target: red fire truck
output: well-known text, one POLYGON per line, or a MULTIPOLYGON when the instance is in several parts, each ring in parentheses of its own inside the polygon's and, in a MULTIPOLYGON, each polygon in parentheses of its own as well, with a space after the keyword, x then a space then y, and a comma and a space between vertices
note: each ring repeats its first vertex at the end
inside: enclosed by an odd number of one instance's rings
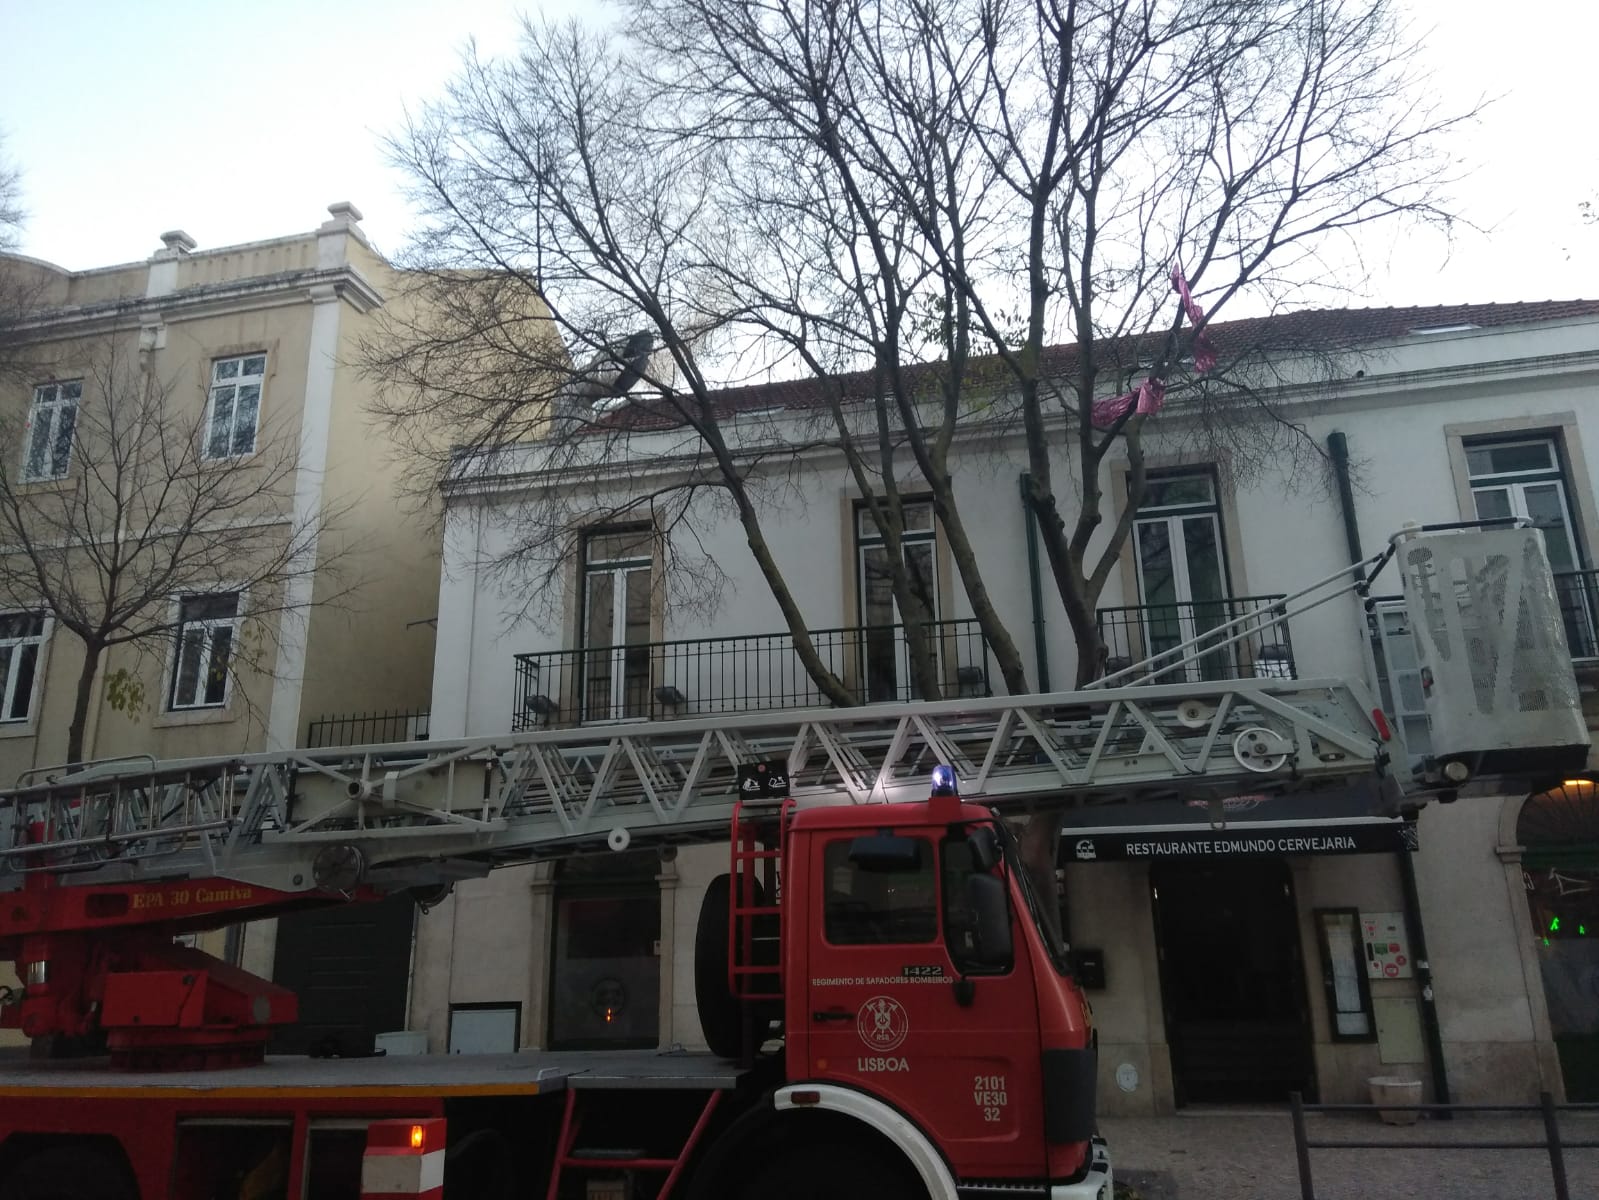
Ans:
MULTIPOLYGON (((1538 643, 1539 662, 1506 665, 1553 590, 1529 567, 1524 591, 1463 587, 1427 593, 1433 628, 1467 629, 1473 653, 1428 663, 1427 694, 1445 704, 1451 671, 1480 656, 1510 688, 1524 666, 1541 681, 1515 703, 1543 706, 1526 722, 1437 710, 1433 758, 1413 769, 1390 753, 1387 722, 1361 683, 1276 677, 1168 684, 1159 673, 1214 652, 1227 627, 1145 669, 1075 693, 699 718, 524 733, 506 737, 169 761, 123 761, 31 774, 0 796, 0 960, 13 962, 22 985, 0 998, 0 1023, 33 1038, 34 1052, 0 1064, 0 1200, 354 1200, 358 1197, 870 1197, 939 1200, 995 1195, 1110 1200, 1111 1160, 1095 1131, 1095 1043, 1091 1013, 1045 907, 1003 818, 1044 805, 1133 802, 1178 791, 1208 802, 1220 822, 1229 796, 1361 785, 1391 812, 1500 769, 1569 771, 1587 755, 1587 738, 1563 646, 1538 643), (271 1030, 296 1016, 288 991, 179 943, 184 935, 303 908, 439 888, 502 865, 564 855, 715 840, 730 844, 730 869, 709 886, 699 920, 695 988, 709 1054, 592 1053, 289 1059, 263 1054, 271 1030), (1499 617, 1489 622, 1475 596, 1492 596, 1499 617)), ((1457 559, 1496 571, 1517 548, 1486 534, 1414 556, 1430 579, 1457 559)))

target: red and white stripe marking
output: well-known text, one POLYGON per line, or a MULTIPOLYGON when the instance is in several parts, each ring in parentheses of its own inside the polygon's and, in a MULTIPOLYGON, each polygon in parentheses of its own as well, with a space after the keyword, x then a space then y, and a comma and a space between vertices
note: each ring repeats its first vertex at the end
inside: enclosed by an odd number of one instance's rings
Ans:
POLYGON ((442 1200, 446 1148, 444 1119, 374 1121, 368 1127, 367 1143, 362 1162, 361 1200, 442 1200))

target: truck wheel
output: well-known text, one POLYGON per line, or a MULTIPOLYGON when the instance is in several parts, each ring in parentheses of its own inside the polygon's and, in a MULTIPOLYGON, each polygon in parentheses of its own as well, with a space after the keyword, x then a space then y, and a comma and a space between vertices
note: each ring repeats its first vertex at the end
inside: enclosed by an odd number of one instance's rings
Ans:
POLYGON ((836 1200, 841 1195, 870 1197, 874 1200, 927 1200, 927 1193, 905 1164, 892 1162, 881 1152, 848 1144, 797 1148, 778 1155, 756 1169, 755 1174, 736 1191, 737 1200, 836 1200))
MULTIPOLYGON (((772 1034, 774 1024, 782 1021, 782 1001, 756 1001, 745 1004, 733 997, 728 980, 728 947, 732 881, 728 873, 715 877, 708 885, 700 911, 695 940, 695 985, 697 1006, 703 1033, 712 1052, 723 1058, 738 1058, 743 1050, 743 1023, 747 1020, 753 1024, 753 1043, 757 1048, 772 1034)), ((754 963, 772 967, 774 979, 779 969, 778 918, 768 915, 755 917, 754 963)), ((755 880, 755 904, 766 903, 763 886, 755 880)))
POLYGON ((731 876, 724 873, 713 878, 706 889, 698 919, 695 944, 695 987, 697 1008, 703 1035, 712 1053, 723 1058, 738 1058, 742 1050, 742 1006, 732 994, 728 982, 729 927, 731 903, 731 876))
POLYGON ((101 1151, 80 1146, 57 1145, 40 1151, 23 1160, 0 1184, 0 1200, 138 1200, 138 1193, 123 1167, 101 1151))

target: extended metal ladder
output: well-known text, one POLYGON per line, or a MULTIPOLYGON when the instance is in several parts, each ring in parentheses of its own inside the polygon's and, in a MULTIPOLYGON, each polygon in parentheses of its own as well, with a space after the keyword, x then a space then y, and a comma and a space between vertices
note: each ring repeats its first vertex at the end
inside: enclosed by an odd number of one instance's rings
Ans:
POLYGON ((696 717, 466 739, 154 762, 147 758, 93 764, 56 776, 34 771, 0 797, 0 892, 22 887, 29 876, 48 871, 62 884, 219 877, 286 891, 435 885, 494 867, 603 846, 724 839, 749 767, 773 762, 787 771, 787 795, 798 805, 925 800, 932 766, 952 765, 963 796, 1012 812, 1065 804, 1106 804, 1177 793, 1200 800, 1318 788, 1363 780, 1395 790, 1404 781, 1389 773, 1388 726, 1364 684, 1338 679, 1160 683, 1162 676, 1339 596, 1366 596, 1370 583, 1397 551, 1408 605, 1421 614, 1433 667, 1452 681, 1427 693, 1428 714, 1447 731, 1456 782, 1503 755, 1513 763, 1545 750, 1549 765, 1583 761, 1589 742, 1541 535, 1512 521, 1507 528, 1415 527, 1396 537, 1384 554, 1343 568, 1289 596, 1267 616, 1251 613, 1076 692, 696 717), (1543 631, 1530 654, 1521 630, 1543 631))
POLYGON ((786 765, 797 804, 925 800, 929 771, 938 762, 954 765, 965 797, 1013 810, 1054 802, 1109 803, 1179 790, 1196 797, 1284 791, 1377 776, 1386 760, 1365 687, 1348 681, 1259 679, 1216 683, 1150 684, 1039 695, 691 718, 455 740, 152 762, 146 758, 96 764, 56 777, 30 778, 0 796, 0 889, 16 888, 30 872, 51 871, 70 884, 209 875, 291 891, 322 887, 422 885, 481 872, 494 865, 645 839, 657 842, 725 839, 743 765, 773 761, 786 765))

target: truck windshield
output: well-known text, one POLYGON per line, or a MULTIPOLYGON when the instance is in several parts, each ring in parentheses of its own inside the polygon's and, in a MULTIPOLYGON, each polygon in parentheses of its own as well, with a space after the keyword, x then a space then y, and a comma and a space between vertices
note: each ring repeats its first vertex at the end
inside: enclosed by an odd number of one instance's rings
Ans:
POLYGON ((1045 920, 1043 904, 1054 903, 1054 898, 1041 897, 1030 873, 1023 867, 1016 839, 1006 824, 1000 821, 994 823, 1003 847, 1007 868, 1017 880, 1033 923, 1057 971, 1064 975, 1070 974, 1070 958, 1067 948, 1057 932, 1055 923, 1045 920))

